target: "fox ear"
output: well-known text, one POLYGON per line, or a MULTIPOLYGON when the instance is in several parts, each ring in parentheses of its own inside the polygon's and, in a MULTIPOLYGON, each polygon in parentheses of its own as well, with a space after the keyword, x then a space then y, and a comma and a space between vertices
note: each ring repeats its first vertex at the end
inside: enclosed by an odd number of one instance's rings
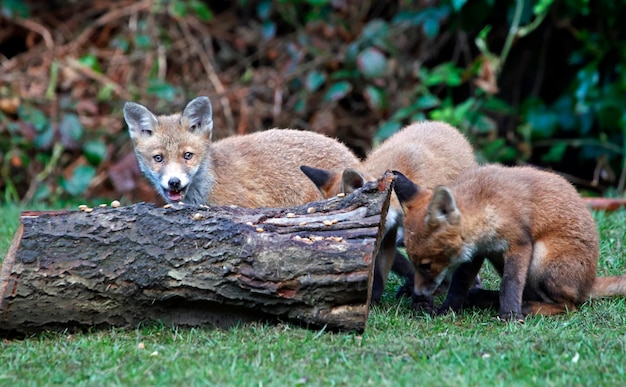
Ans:
POLYGON ((342 191, 347 194, 351 193, 360 188, 365 184, 365 176, 356 170, 352 168, 347 168, 343 171, 342 178, 342 191))
POLYGON ((335 194, 332 191, 335 172, 329 170, 302 165, 300 169, 316 186, 321 193, 324 198, 329 198, 335 194))
POLYGON ((453 195, 449 188, 445 186, 436 187, 430 202, 428 206, 427 215, 425 220, 428 225, 434 227, 438 226, 442 224, 457 225, 459 224, 461 217, 461 213, 457 206, 453 195))
POLYGON ((403 205, 412 199, 418 194, 420 190, 419 186, 414 183, 399 171, 393 171, 395 178, 394 189, 399 200, 402 205, 403 205))
POLYGON ((212 106, 209 98, 205 96, 198 97, 189 102, 182 113, 181 122, 184 125, 191 131, 197 131, 206 134, 210 137, 212 134, 213 125, 212 114, 212 106))
POLYGON ((135 139, 141 136, 151 136, 153 133, 158 122, 157 117, 142 105, 134 102, 126 102, 123 108, 123 115, 128 127, 131 139, 135 139))
POLYGON ((327 184, 331 180, 331 175, 329 171, 324 169, 316 168, 304 165, 300 166, 300 170, 319 188, 327 184))

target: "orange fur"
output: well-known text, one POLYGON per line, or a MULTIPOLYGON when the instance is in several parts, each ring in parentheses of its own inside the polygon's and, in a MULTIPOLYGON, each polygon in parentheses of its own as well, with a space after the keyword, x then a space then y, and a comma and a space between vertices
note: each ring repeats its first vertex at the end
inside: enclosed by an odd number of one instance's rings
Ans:
MULTIPOLYGON (((396 189, 405 211, 405 243, 409 257, 420 275, 416 278, 415 295, 428 298, 445 277, 452 276, 449 293, 439 312, 461 309, 466 301, 471 280, 477 273, 485 258, 491 262, 502 278, 498 300, 501 319, 520 319, 528 312, 548 315, 574 309, 592 295, 599 296, 615 294, 626 295, 626 276, 601 278, 596 278, 598 254, 598 236, 593 217, 573 186, 558 175, 528 167, 506 167, 493 165, 476 168, 464 174, 451 185, 438 187, 433 190, 412 186, 410 181, 398 175, 396 189)), ((488 292, 479 290, 470 294, 473 299, 484 302, 488 292)))
POLYGON ((359 161, 346 146, 335 140, 317 133, 287 129, 274 129, 241 136, 230 137, 213 143, 211 139, 213 122, 211 106, 208 97, 200 97, 190 101, 182 114, 156 116, 143 106, 135 103, 127 103, 123 109, 140 168, 167 201, 181 201, 192 204, 231 205, 251 208, 262 207, 288 207, 322 199, 317 187, 299 170, 300 165, 307 164, 320 168, 342 168, 358 165, 359 161))
MULTIPOLYGON (((355 168, 329 170, 325 171, 325 179, 315 179, 316 183, 325 197, 331 197, 341 192, 349 193, 359 188, 367 181, 372 181, 383 175, 386 170, 398 170, 421 186, 433 188, 437 185, 450 183, 464 171, 477 166, 472 147, 464 136, 455 128, 443 122, 425 121, 409 125, 396 133, 373 150, 362 164, 355 168)), ((373 300, 379 299, 392 267, 405 267, 398 261, 403 259, 396 251, 395 237, 398 227, 402 225, 403 212, 395 194, 391 199, 386 224, 387 234, 383 239, 383 243, 376 261, 376 275, 373 300)), ((403 269, 402 276, 413 276, 412 270, 403 269)), ((407 285, 414 280, 407 278, 407 285)))

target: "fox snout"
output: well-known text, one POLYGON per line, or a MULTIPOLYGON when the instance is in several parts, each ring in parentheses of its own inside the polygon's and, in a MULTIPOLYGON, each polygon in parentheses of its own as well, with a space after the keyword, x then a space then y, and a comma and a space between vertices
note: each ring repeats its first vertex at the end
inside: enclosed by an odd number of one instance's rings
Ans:
POLYGON ((452 272, 445 269, 442 271, 435 274, 429 269, 426 270, 418 265, 416 269, 414 285, 414 295, 422 297, 431 297, 435 293, 439 286, 444 280, 448 279, 452 272))
POLYGON ((427 279, 421 278, 420 284, 416 283, 414 288, 414 292, 413 292, 415 296, 426 297, 432 297, 436 290, 439 284, 434 281, 427 279))
POLYGON ((172 170, 170 173, 166 173, 161 176, 160 181, 160 185, 163 191, 163 194, 166 199, 171 202, 174 202, 183 200, 185 194, 189 184, 190 180, 184 173, 176 173, 172 170))
POLYGON ((177 177, 173 177, 168 180, 168 185, 171 190, 180 190, 181 186, 181 180, 177 177))

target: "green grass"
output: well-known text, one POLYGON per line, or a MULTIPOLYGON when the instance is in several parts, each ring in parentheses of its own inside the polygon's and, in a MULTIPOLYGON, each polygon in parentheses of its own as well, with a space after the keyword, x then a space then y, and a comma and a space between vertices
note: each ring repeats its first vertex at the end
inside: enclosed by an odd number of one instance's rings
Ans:
MULTIPOLYGON (((271 325, 256 324, 225 330, 204 328, 188 329, 151 325, 130 330, 110 329, 77 334, 46 333, 0 342, 0 385, 226 385, 249 386, 305 385, 310 386, 347 385, 519 386, 531 385, 552 386, 609 386, 626 385, 626 300, 622 298, 595 300, 584 305, 576 312, 554 317, 531 317, 523 324, 504 324, 496 320, 496 312, 469 310, 459 314, 433 318, 411 312, 408 300, 397 302, 393 297, 393 290, 397 283, 391 282, 381 305, 373 307, 365 333, 336 333, 308 330, 288 324, 271 325)), ((624 248, 626 227, 626 210, 610 214, 596 213, 602 240, 599 273, 605 275, 626 272, 624 248)), ((18 222, 19 207, 2 207, 0 213, 0 255, 4 256, 18 222)), ((486 270, 483 275, 488 286, 498 285, 492 273, 486 270)))

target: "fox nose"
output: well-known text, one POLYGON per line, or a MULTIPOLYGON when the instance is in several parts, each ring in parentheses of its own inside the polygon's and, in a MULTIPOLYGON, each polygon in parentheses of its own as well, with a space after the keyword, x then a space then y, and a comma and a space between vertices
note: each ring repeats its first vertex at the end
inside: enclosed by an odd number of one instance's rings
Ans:
POLYGON ((180 189, 181 183, 180 179, 176 177, 174 177, 169 179, 168 184, 169 188, 173 190, 177 190, 180 189))

